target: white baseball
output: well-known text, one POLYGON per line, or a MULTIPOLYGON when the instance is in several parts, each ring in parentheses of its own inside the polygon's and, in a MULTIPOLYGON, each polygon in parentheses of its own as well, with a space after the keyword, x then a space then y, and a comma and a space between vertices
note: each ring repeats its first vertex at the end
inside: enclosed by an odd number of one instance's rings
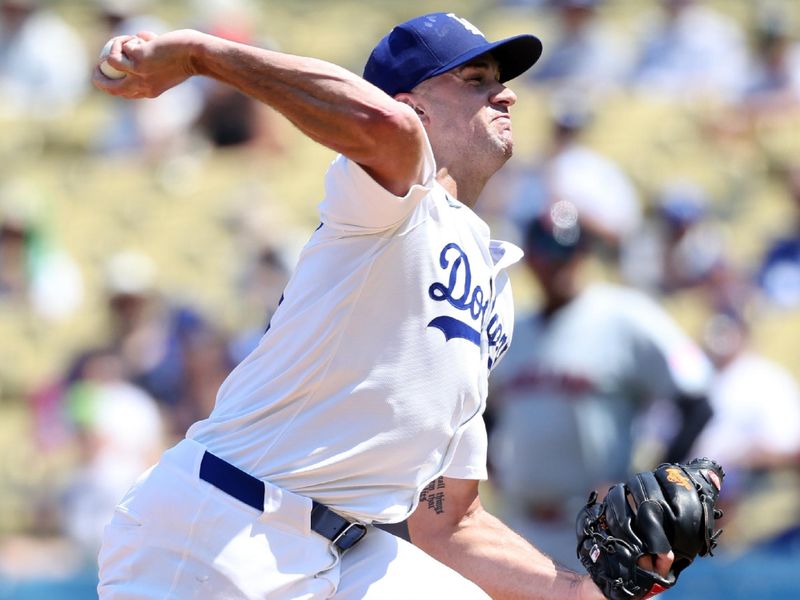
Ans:
MULTIPOLYGON (((103 60, 99 67, 102 73, 107 77, 111 79, 118 79, 123 78, 128 74, 110 65, 107 60, 103 60)), ((109 53, 114 40, 112 39, 107 42, 101 51, 99 58, 104 59, 109 53)), ((126 45, 130 43, 138 40, 137 37, 126 42, 126 45)), ((123 53, 123 60, 126 61, 128 60, 123 53)))

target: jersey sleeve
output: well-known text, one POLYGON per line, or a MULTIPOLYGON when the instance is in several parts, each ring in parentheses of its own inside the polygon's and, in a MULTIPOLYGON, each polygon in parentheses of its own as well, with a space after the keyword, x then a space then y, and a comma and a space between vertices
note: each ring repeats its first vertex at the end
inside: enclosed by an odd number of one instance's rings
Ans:
POLYGON ((713 372, 713 368, 709 360, 696 343, 679 326, 666 311, 649 298, 643 295, 636 294, 628 303, 620 303, 626 306, 625 314, 628 319, 634 339, 634 351, 637 357, 637 372, 640 377, 640 384, 647 390, 650 397, 668 399, 677 395, 698 396, 707 394, 713 372))
POLYGON ((484 419, 476 416, 467 426, 459 440, 451 462, 443 474, 445 477, 459 479, 484 480, 488 479, 487 466, 487 434, 484 419))
POLYGON ((423 164, 418 182, 414 184, 404 196, 396 196, 377 183, 360 165, 342 155, 337 155, 325 176, 325 195, 319 206, 319 210, 322 223, 350 232, 365 233, 386 229, 402 221, 432 189, 435 181, 435 162, 429 140, 425 137, 423 164))

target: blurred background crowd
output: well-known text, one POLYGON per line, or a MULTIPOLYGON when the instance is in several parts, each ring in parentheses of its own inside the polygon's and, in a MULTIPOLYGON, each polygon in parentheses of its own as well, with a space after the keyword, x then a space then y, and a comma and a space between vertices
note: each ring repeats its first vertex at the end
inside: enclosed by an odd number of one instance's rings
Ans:
POLYGON ((195 420, 207 415, 223 377, 257 344, 303 243, 316 226, 323 172, 333 155, 303 137, 273 111, 207 79, 191 80, 151 101, 121 101, 99 94, 88 81, 98 51, 111 35, 189 27, 259 46, 326 59, 359 73, 371 47, 393 24, 424 12, 451 10, 477 24, 490 39, 530 31, 540 36, 546 49, 538 66, 511 84, 520 99, 513 109, 516 155, 489 184, 476 209, 498 236, 524 246, 527 258, 512 271, 519 317, 514 345, 492 378, 489 405, 491 478, 484 490, 490 506, 557 559, 574 564, 572 520, 586 493, 665 460, 711 455, 725 466, 723 539, 717 556, 687 571, 671 598, 783 598, 800 596, 793 568, 800 556, 800 269, 800 4, 794 0, 480 0, 427 1, 213 0, 0 0, 0 575, 0 598, 94 598, 94 562, 102 526, 129 483, 195 420))

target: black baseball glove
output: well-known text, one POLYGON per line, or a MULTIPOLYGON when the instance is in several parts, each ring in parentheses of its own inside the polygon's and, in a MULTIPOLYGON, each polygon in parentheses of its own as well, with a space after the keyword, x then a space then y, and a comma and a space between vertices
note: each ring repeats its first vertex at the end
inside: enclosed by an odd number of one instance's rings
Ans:
POLYGON ((712 553, 722 530, 714 530, 715 520, 722 517, 722 512, 715 507, 724 475, 723 468, 712 460, 705 458, 692 460, 685 464, 662 464, 651 472, 639 473, 627 481, 611 487, 605 499, 598 503, 596 492, 592 492, 586 505, 577 517, 578 557, 602 592, 611 600, 637 600, 651 597, 673 586, 681 572, 697 557, 712 553), (637 566, 638 558, 665 552, 674 552, 675 559, 667 578, 637 566))

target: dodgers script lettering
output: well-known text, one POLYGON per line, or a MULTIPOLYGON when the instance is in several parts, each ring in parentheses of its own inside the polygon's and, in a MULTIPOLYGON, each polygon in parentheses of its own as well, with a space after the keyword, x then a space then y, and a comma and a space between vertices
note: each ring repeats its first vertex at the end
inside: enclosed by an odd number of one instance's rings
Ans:
POLYGON ((483 316, 489 304, 489 299, 484 300, 484 290, 479 284, 472 288, 472 274, 469 260, 465 252, 456 243, 448 243, 440 253, 439 264, 444 269, 449 269, 449 276, 447 285, 438 282, 431 285, 429 289, 429 294, 432 299, 439 301, 446 301, 459 310, 468 310, 473 320, 477 320, 483 316), (452 263, 448 256, 453 256, 452 263))
MULTIPOLYGON (((492 291, 493 281, 488 279, 489 289, 488 294, 480 284, 473 285, 473 273, 467 254, 454 242, 445 245, 439 255, 439 264, 445 272, 445 282, 435 282, 428 289, 429 297, 438 302, 446 302, 458 310, 469 314, 470 319, 466 322, 448 315, 438 316, 427 325, 441 330, 445 336, 446 341, 457 338, 465 339, 480 347, 481 331, 486 323, 487 311, 494 310, 494 300, 492 291)), ((486 326, 489 350, 488 365, 490 369, 494 362, 508 348, 508 341, 498 314, 492 314, 486 326)))

